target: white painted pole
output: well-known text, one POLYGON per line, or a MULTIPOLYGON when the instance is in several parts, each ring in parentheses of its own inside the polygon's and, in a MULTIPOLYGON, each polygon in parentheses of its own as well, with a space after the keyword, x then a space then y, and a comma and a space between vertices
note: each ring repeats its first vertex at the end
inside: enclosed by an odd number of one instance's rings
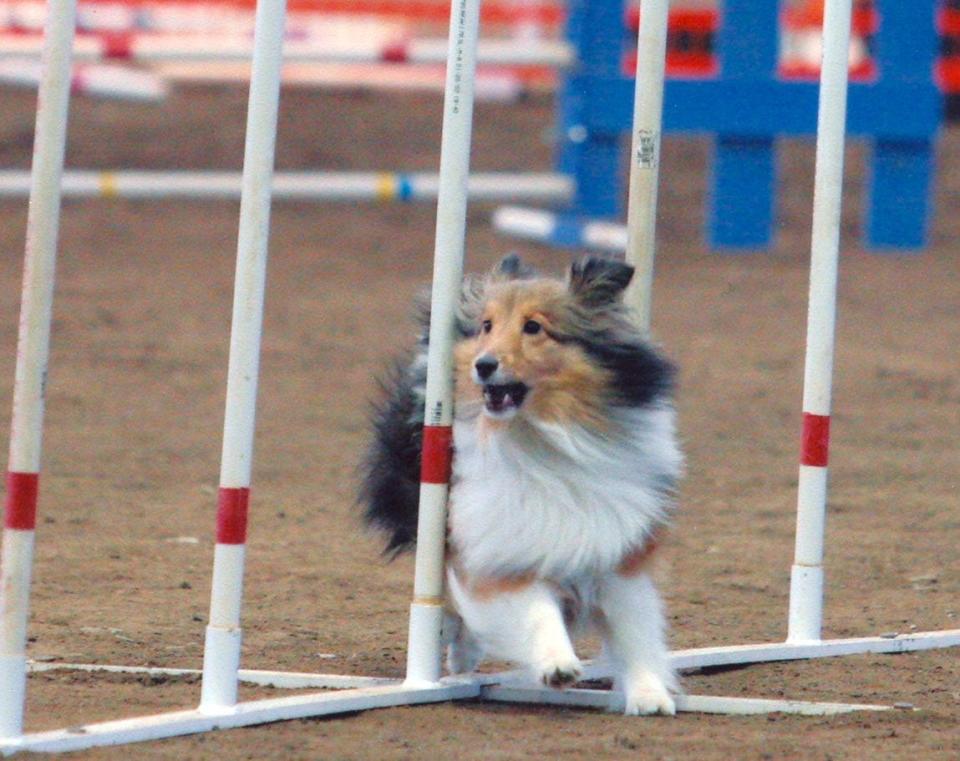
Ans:
POLYGON ((268 249, 272 175, 273 171, 285 16, 285 0, 257 0, 253 61, 248 108, 230 350, 217 519, 217 542, 215 551, 209 623, 206 630, 200 710, 210 713, 230 712, 236 704, 241 640, 240 617, 248 503, 252 461, 260 346, 268 249))
POLYGON ((444 558, 446 512, 450 467, 453 412, 453 366, 452 349, 455 336, 455 313, 460 295, 463 268, 469 164, 470 156, 477 40, 479 25, 479 0, 452 0, 441 143, 440 167, 425 408, 425 421, 414 589, 410 612, 406 682, 413 684, 435 683, 441 676, 440 632, 443 614, 444 558))
POLYGON ((0 573, 0 739, 19 737, 22 732, 26 676, 26 637, 40 461, 60 205, 60 181, 64 160, 71 77, 71 57, 76 9, 76 0, 49 0, 36 121, 15 378, 0 573))
POLYGON ((625 298, 644 333, 650 332, 652 286, 655 254, 658 177, 668 23, 669 0, 642 0, 638 36, 633 127, 628 204, 626 261, 637 268, 625 298))
POLYGON ((846 109, 851 8, 852 0, 827 0, 825 8, 823 57, 820 85, 806 354, 803 399, 803 431, 798 493, 798 509, 795 560, 792 568, 788 628, 788 642, 818 641, 821 636, 823 597, 823 555, 827 494, 829 429, 834 348, 846 109))

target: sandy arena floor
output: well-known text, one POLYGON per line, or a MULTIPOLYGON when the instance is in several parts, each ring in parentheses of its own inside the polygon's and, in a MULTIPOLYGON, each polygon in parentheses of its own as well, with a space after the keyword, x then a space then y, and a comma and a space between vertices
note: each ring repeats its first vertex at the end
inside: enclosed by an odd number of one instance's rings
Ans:
MULTIPOLYGON (((237 217, 236 203, 92 201, 64 203, 30 641, 30 655, 51 660, 199 667, 208 600, 237 217)), ((429 278, 434 232, 431 206, 281 203, 274 210, 244 617, 244 666, 398 676, 402 673, 412 565, 408 558, 387 566, 355 520, 355 473, 376 373, 411 336, 411 298, 429 278)), ((709 147, 700 140, 670 139, 665 152, 654 330, 681 369, 680 422, 689 462, 677 527, 666 548, 665 588, 675 647, 782 640, 792 555, 812 177, 812 144, 790 143, 782 157, 782 225, 770 255, 718 256, 705 251, 701 235, 709 147)), ((858 249, 862 150, 850 149, 844 233, 827 565, 826 636, 846 636, 956 628, 960 619, 960 353, 960 131, 944 134, 932 248, 917 257, 876 256, 858 249)), ((767 665, 686 678, 690 693, 915 704, 921 711, 818 718, 681 716, 637 721, 585 711, 472 703, 376 711, 332 720, 303 721, 77 754, 88 759, 524 758, 779 759, 955 759, 960 757, 960 662, 955 651, 767 665)), ((181 88, 161 107, 74 100, 67 163, 76 168, 240 168, 246 95, 242 88, 181 88)), ((434 169, 437 161, 440 97, 291 92, 284 92, 278 160, 280 169, 434 169)), ((197 682, 69 674, 34 676, 29 683, 29 730, 194 705, 197 682)), ((477 107, 475 169, 547 168, 551 105, 545 98, 513 106, 477 107)), ((0 431, 8 430, 26 203, 5 200, 0 208, 0 431)), ((484 269, 507 250, 518 250, 543 269, 561 271, 570 254, 504 241, 488 227, 489 207, 470 214, 469 269, 484 269)), ((0 167, 28 167, 34 114, 31 96, 4 89, 0 94, 0 167)))

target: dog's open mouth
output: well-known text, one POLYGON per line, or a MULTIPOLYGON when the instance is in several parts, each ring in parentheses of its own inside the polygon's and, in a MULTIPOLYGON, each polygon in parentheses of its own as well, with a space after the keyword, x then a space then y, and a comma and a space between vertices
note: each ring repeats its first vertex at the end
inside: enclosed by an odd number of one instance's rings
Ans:
POLYGON ((505 384, 484 384, 483 391, 485 408, 488 414, 495 417, 508 417, 515 413, 522 404, 530 388, 521 382, 505 384))

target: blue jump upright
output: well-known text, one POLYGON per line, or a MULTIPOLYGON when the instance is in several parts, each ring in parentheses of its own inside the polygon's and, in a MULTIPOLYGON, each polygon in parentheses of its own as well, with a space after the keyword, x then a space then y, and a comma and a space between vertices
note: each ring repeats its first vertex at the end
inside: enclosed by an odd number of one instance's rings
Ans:
MULTIPOLYGON (((714 145, 707 239, 712 248, 732 251, 769 248, 773 244, 776 212, 776 144, 779 137, 812 137, 816 131, 818 83, 778 77, 779 4, 768 0, 724 0, 714 46, 721 72, 714 78, 667 80, 663 122, 666 133, 709 133, 714 145)), ((877 72, 875 80, 850 83, 847 133, 867 141, 869 165, 864 244, 869 249, 918 250, 925 245, 931 212, 935 145, 942 114, 942 97, 932 78, 939 43, 935 19, 937 0, 876 0, 881 23, 871 45, 877 72)), ((579 53, 579 64, 565 76, 560 92, 557 168, 574 176, 577 188, 573 204, 561 216, 568 221, 594 217, 621 217, 625 179, 621 176, 623 135, 631 130, 633 82, 621 72, 625 46, 623 0, 571 0, 567 36, 579 53)))

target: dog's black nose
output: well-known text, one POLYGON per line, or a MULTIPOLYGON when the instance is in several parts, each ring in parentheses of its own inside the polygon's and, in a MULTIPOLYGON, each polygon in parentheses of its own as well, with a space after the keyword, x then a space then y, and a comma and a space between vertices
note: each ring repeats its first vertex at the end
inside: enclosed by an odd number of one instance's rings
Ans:
POLYGON ((476 359, 475 364, 475 369, 480 380, 486 380, 491 377, 498 367, 499 363, 497 359, 489 354, 485 354, 476 359))

